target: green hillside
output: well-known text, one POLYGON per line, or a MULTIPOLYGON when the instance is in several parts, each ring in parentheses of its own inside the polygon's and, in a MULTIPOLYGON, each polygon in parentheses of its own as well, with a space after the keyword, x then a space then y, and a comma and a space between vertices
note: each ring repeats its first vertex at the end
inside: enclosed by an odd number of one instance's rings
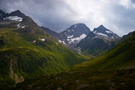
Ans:
POLYGON ((49 74, 57 73, 63 71, 68 70, 70 65, 71 66, 80 63, 87 60, 89 58, 84 56, 83 56, 71 51, 61 44, 50 35, 48 34, 41 28, 29 17, 25 17, 22 22, 10 21, 9 20, 3 21, 0 22, 0 88, 5 88, 14 86, 17 83, 21 82, 27 78, 33 76, 44 74, 48 75, 49 74))
POLYGON ((131 34, 128 38, 118 45, 113 49, 107 53, 102 56, 99 57, 88 62, 85 62, 79 66, 84 67, 82 66, 89 68, 87 67, 94 69, 98 69, 102 70, 107 69, 118 69, 118 68, 120 69, 135 66, 135 32, 133 32, 132 35, 131 34))
POLYGON ((73 67, 72 67, 70 71, 47 76, 46 75, 30 78, 19 84, 16 85, 18 86, 14 89, 25 90, 23 89, 27 90, 31 89, 36 90, 34 89, 43 90, 86 90, 134 90, 135 88, 135 45, 135 32, 133 32, 131 36, 130 36, 117 46, 113 49, 107 53, 102 56, 101 56, 90 61, 88 61, 78 65, 76 65, 73 67))

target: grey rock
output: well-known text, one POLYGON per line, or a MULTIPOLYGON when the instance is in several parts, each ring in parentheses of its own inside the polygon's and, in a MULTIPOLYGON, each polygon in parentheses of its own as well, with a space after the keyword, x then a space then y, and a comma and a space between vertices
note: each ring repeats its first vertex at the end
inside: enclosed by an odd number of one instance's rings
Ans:
POLYGON ((63 87, 66 87, 70 84, 67 82, 63 84, 63 87))
POLYGON ((64 90, 60 87, 58 87, 57 90, 64 90))
POLYGON ((78 86, 77 89, 77 90, 84 89, 89 87, 89 84, 82 84, 78 86))

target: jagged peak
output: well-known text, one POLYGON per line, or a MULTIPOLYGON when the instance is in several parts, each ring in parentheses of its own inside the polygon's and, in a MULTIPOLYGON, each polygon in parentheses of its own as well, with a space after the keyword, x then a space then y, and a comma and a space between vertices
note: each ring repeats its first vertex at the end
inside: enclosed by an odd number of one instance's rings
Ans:
POLYGON ((23 18, 27 16, 19 10, 17 10, 10 13, 11 16, 18 16, 23 18))
POLYGON ((97 28, 108 29, 103 25, 101 25, 97 28))
POLYGON ((94 33, 96 30, 96 32, 100 32, 105 31, 103 32, 107 31, 109 31, 113 32, 111 30, 107 29, 104 25, 100 25, 99 27, 93 29, 94 33))
POLYGON ((1 8, 0 10, 0 14, 5 14, 5 13, 1 8))
POLYGON ((14 10, 16 11, 12 11, 11 13, 23 13, 19 10, 14 10))

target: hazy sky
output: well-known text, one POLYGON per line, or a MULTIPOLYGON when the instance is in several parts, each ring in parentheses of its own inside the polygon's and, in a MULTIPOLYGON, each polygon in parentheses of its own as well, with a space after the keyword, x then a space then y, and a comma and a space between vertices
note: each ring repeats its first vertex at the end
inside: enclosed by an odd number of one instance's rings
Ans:
POLYGON ((97 27, 102 24, 103 25, 114 32, 121 36, 130 32, 134 30, 135 30, 135 0, 0 0, 0 8, 5 11, 10 12, 18 9, 27 15, 33 18, 38 24, 38 25, 47 27, 57 32, 63 31, 73 24, 80 23, 85 23, 92 31, 93 29, 93 28, 97 27))

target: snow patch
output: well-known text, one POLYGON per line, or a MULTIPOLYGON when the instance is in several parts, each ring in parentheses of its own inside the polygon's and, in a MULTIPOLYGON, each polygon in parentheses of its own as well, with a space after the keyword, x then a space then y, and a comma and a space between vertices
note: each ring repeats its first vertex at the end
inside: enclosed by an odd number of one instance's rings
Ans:
POLYGON ((106 33, 112 33, 112 31, 106 31, 106 33))
POLYGON ((25 26, 20 24, 21 23, 17 24, 17 27, 20 28, 25 28, 25 26))
POLYGON ((70 32, 70 30, 67 31, 70 32))
POLYGON ((67 39, 67 41, 70 41, 70 39, 67 39))
POLYGON ((70 42, 67 43, 73 43, 77 41, 78 42, 85 38, 87 35, 86 34, 82 34, 82 35, 79 36, 81 37, 78 37, 70 39, 70 42))
POLYGON ((6 20, 11 20, 15 21, 20 22, 24 19, 23 18, 16 16, 10 16, 3 19, 6 20))
POLYGON ((99 37, 96 36, 92 38, 92 40, 99 37))
POLYGON ((44 38, 40 38, 41 41, 45 41, 45 39, 44 38))
POLYGON ((25 26, 20 27, 23 28, 25 28, 25 26))
POLYGON ((76 25, 73 27, 76 28, 78 26, 76 25))
POLYGON ((66 43, 64 41, 59 40, 57 41, 63 44, 66 45, 66 43))
POLYGON ((75 36, 71 35, 66 38, 71 38, 75 36))
POLYGON ((34 40, 33 43, 36 43, 36 40, 34 40))
POLYGON ((79 47, 75 49, 79 52, 81 52, 81 48, 79 47))
POLYGON ((98 35, 108 37, 106 34, 101 33, 97 33, 98 35))
POLYGON ((20 28, 21 27, 20 22, 18 25, 17 23, 17 27, 20 28))

